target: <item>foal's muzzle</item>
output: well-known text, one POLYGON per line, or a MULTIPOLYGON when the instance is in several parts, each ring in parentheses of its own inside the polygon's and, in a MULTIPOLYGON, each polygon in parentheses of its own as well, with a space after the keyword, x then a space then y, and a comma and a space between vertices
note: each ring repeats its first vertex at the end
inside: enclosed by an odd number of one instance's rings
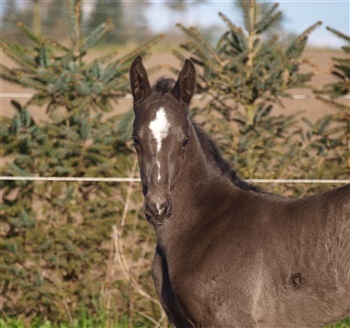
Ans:
POLYGON ((152 195, 147 194, 145 198, 144 204, 144 208, 147 220, 152 224, 155 225, 160 225, 163 223, 164 219, 170 216, 171 215, 172 207, 171 200, 169 196, 152 195))

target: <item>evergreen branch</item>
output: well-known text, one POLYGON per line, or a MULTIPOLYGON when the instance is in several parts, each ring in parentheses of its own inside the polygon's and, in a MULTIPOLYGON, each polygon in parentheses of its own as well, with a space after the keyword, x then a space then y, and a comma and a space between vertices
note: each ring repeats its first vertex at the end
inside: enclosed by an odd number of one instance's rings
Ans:
POLYGON ((245 59, 249 52, 248 48, 247 50, 243 51, 240 53, 230 58, 230 57, 228 58, 227 67, 231 71, 233 67, 237 67, 238 70, 242 72, 247 72, 247 68, 244 64, 244 57, 245 59))
POLYGON ((259 34, 263 33, 266 30, 276 21, 281 17, 282 13, 283 12, 279 11, 273 15, 272 15, 274 10, 278 7, 278 3, 277 2, 261 21, 257 24, 256 29, 256 33, 259 34))
POLYGON ((133 59, 138 55, 146 52, 151 47, 158 42, 165 36, 161 34, 153 38, 149 41, 142 45, 140 47, 124 56, 117 60, 115 62, 112 67, 112 68, 116 68, 125 64, 126 63, 127 63, 133 59))
POLYGON ((232 37, 233 37, 236 44, 233 44, 230 42, 233 47, 239 51, 243 51, 243 50, 247 49, 247 45, 246 38, 241 28, 237 28, 223 13, 219 12, 219 15, 224 21, 228 26, 230 28, 232 37))
POLYGON ((108 22, 103 23, 100 25, 85 38, 86 39, 82 41, 80 48, 80 52, 85 52, 96 44, 101 38, 104 35, 113 29, 113 22, 110 20, 106 21, 108 22))
POLYGON ((334 59, 334 61, 338 61, 340 63, 334 65, 334 69, 338 69, 340 71, 333 70, 332 73, 345 80, 345 79, 350 78, 350 60, 346 60, 342 61, 341 59, 334 59))
POLYGON ((113 80, 108 83, 105 84, 103 88, 103 92, 105 93, 112 90, 119 90, 117 91, 125 90, 123 93, 124 96, 126 92, 126 88, 128 87, 129 83, 130 82, 126 79, 125 79, 121 81, 119 80, 113 80))
POLYGON ((342 46, 341 49, 347 54, 349 54, 350 52, 350 46, 342 46))
POLYGON ((334 34, 348 42, 350 42, 350 36, 347 35, 331 27, 327 26, 326 29, 331 32, 334 33, 334 34))
MULTIPOLYGON (((113 79, 108 82, 109 83, 104 84, 101 90, 101 93, 105 94, 111 91, 111 90, 115 90, 119 91, 118 95, 121 96, 121 95, 125 95, 126 89, 129 85, 129 80, 125 78, 126 79, 119 80, 121 79, 113 79)), ((158 65, 154 67, 148 70, 148 71, 150 75, 160 70, 163 66, 162 65, 158 65)))
POLYGON ((14 82, 14 83, 18 82, 18 79, 16 75, 14 74, 13 74, 12 70, 9 69, 1 64, 0 65, 0 76, 6 80, 10 82, 14 82))
POLYGON ((22 29, 29 38, 36 43, 40 45, 42 45, 44 43, 56 48, 58 48, 62 50, 66 51, 70 50, 68 48, 55 41, 48 37, 41 34, 38 35, 33 32, 27 25, 22 22, 18 22, 17 26, 22 29))
POLYGON ((210 45, 198 31, 195 27, 191 27, 187 30, 182 24, 178 23, 177 26, 188 33, 199 46, 199 49, 204 48, 208 53, 215 61, 218 65, 222 66, 223 64, 220 58, 213 47, 210 45))
MULTIPOLYGON (((100 108, 103 112, 107 113, 111 112, 113 109, 110 103, 108 102, 104 102, 100 100, 95 102, 99 109, 100 108)), ((102 98, 104 97, 99 97, 102 98)))
POLYGON ((228 17, 221 12, 218 13, 218 14, 228 26, 230 29, 236 33, 242 33, 242 29, 235 26, 228 17))
POLYGON ((341 115, 347 115, 349 118, 350 112, 350 107, 349 105, 345 105, 335 101, 334 99, 328 99, 316 94, 316 99, 317 99, 323 102, 333 106, 342 111, 343 112, 338 114, 341 115))
POLYGON ((0 73, 0 75, 4 77, 6 79, 11 82, 14 82, 20 84, 25 87, 29 87, 41 90, 46 92, 47 90, 46 86, 38 81, 31 78, 27 75, 25 75, 17 74, 12 77, 5 74, 0 73))
POLYGON ((32 65, 27 61, 22 58, 13 48, 10 44, 5 41, 4 39, 0 38, 0 46, 7 55, 16 62, 23 67, 33 72, 36 72, 36 67, 32 65))
POLYGON ((93 63, 99 63, 104 64, 112 60, 112 58, 116 56, 116 54, 117 56, 119 52, 117 49, 116 51, 112 51, 112 52, 100 57, 96 59, 95 59, 93 63))
POLYGON ((71 110, 69 114, 69 117, 73 115, 77 114, 83 110, 85 107, 86 109, 93 98, 94 100, 95 95, 93 94, 91 94, 86 96, 82 99, 79 98, 78 100, 72 103, 72 102, 66 99, 65 98, 65 103, 68 109, 69 108, 71 110))
POLYGON ((79 29, 80 31, 79 25, 79 21, 78 21, 80 17, 77 17, 76 9, 80 2, 80 0, 65 0, 66 6, 65 5, 66 10, 67 26, 68 24, 69 32, 70 36, 74 46, 74 53, 77 49, 77 48, 79 41, 80 36, 79 29))
POLYGON ((302 40, 307 38, 309 34, 321 25, 323 24, 321 23, 323 22, 319 21, 317 22, 308 28, 300 35, 298 37, 294 42, 294 44, 297 44, 302 41, 302 40))
POLYGON ((285 54, 287 59, 298 58, 300 57, 307 43, 307 36, 299 40, 299 38, 290 45, 286 50, 285 54))
MULTIPOLYGON (((173 55, 177 58, 178 58, 180 62, 186 62, 184 61, 188 58, 186 56, 181 53, 181 52, 176 49, 175 49, 173 50, 172 51, 173 55)), ((176 72, 177 75, 179 73, 177 69, 176 72)))
POLYGON ((40 37, 31 30, 29 29, 27 25, 22 22, 18 22, 17 25, 17 27, 21 28, 29 38, 30 39, 36 43, 39 44, 41 44, 42 40, 40 37))
POLYGON ((210 66, 211 63, 214 65, 212 62, 213 61, 209 59, 206 52, 202 50, 202 48, 197 43, 193 42, 188 42, 188 43, 184 45, 180 45, 180 47, 186 50, 192 54, 192 55, 196 55, 205 65, 210 66))
POLYGON ((224 53, 227 47, 227 43, 228 39, 229 31, 226 31, 220 38, 217 43, 216 48, 219 54, 222 53, 224 53))
POLYGON ((255 0, 238 0, 238 4, 243 13, 244 20, 244 24, 247 31, 251 31, 253 29, 255 21, 254 23, 254 21, 255 17, 251 17, 250 12, 253 7, 254 10, 256 5, 255 0))
POLYGON ((82 23, 83 15, 83 0, 75 0, 75 15, 78 26, 79 38, 80 40, 80 32, 82 23))
POLYGON ((45 104, 46 102, 50 101, 51 97, 46 93, 35 93, 25 105, 25 107, 28 107, 34 104, 38 106, 41 106, 45 104))

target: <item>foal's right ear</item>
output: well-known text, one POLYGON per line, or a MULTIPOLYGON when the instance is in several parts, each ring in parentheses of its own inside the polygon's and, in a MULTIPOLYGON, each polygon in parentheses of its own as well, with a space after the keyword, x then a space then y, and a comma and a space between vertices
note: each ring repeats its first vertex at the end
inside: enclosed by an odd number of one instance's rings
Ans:
POLYGON ((134 100, 134 102, 140 102, 146 99, 151 93, 151 89, 147 74, 145 69, 142 63, 142 59, 139 55, 132 63, 130 69, 130 77, 131 89, 134 100))

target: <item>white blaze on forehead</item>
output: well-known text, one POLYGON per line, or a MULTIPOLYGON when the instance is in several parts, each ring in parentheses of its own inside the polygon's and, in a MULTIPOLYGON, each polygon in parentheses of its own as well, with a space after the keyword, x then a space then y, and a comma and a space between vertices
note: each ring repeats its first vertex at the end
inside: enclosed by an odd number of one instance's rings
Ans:
POLYGON ((150 122, 149 127, 157 144, 157 153, 161 150, 162 140, 167 136, 169 131, 170 125, 163 107, 160 107, 156 114, 156 116, 154 120, 150 122))
POLYGON ((157 112, 154 120, 150 122, 149 127, 155 140, 156 140, 157 154, 157 158, 156 162, 158 169, 158 180, 159 182, 161 178, 160 171, 160 163, 158 159, 158 153, 160 152, 162 144, 162 140, 168 135, 170 124, 167 118, 165 111, 163 107, 160 107, 157 112))

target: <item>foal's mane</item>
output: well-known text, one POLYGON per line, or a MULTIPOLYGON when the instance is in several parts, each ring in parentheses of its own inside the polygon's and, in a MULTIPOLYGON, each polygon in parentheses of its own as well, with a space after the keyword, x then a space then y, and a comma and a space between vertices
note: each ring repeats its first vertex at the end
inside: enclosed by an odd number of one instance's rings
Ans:
MULTIPOLYGON (((203 145, 220 169, 223 175, 227 175, 235 186, 243 190, 261 191, 261 189, 253 185, 248 183, 239 177, 235 171, 231 167, 227 161, 223 158, 218 148, 213 140, 202 130, 198 124, 192 122, 194 126, 197 135, 203 145)), ((175 80, 170 78, 160 77, 162 78, 158 79, 152 89, 158 94, 163 95, 171 92, 175 85, 175 80)))
POLYGON ((229 176, 230 179, 235 186, 243 190, 249 190, 258 192, 263 190, 253 185, 248 183, 239 177, 236 172, 232 169, 230 165, 222 156, 218 148, 215 143, 202 129, 198 124, 192 122, 194 126, 197 135, 200 140, 206 149, 212 157, 220 169, 223 174, 229 176))

